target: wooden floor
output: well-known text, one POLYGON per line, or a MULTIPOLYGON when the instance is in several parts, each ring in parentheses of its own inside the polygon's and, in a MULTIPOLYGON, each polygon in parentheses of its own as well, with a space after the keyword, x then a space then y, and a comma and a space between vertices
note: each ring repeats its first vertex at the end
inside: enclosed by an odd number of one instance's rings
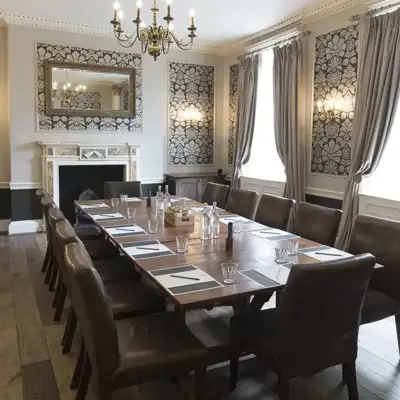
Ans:
MULTIPOLYGON (((60 344, 63 331, 63 323, 53 323, 52 295, 43 283, 43 275, 40 271, 43 254, 46 244, 44 235, 40 234, 7 237, 0 235, 0 400, 70 400, 75 397, 68 387, 76 357, 76 350, 70 355, 61 355, 60 344)), ((379 323, 368 325, 361 328, 359 343, 358 376, 360 399, 365 400, 388 399, 400 399, 399 354, 396 341, 394 319, 389 319, 379 323)), ((272 389, 276 380, 275 374, 266 371, 262 371, 253 358, 243 363, 240 383, 237 390, 229 395, 227 391, 228 381, 228 368, 224 366, 212 369, 209 373, 209 398, 215 400, 219 399, 232 400, 267 400, 278 399, 272 389)), ((341 385, 341 372, 339 368, 333 368, 306 379, 300 378, 292 380, 291 391, 293 400, 347 399, 346 389, 341 385)), ((156 382, 116 393, 115 400, 137 399, 144 400, 168 399, 175 400, 189 399, 184 391, 171 382, 156 382)), ((96 400, 91 392, 87 400, 96 400)))

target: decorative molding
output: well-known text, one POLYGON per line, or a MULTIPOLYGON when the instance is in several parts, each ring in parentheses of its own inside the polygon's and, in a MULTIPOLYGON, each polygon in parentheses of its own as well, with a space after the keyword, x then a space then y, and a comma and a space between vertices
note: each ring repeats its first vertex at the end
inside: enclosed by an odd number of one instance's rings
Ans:
POLYGON ((168 116, 169 120, 168 133, 168 151, 169 165, 177 166, 182 165, 208 165, 213 164, 214 154, 214 129, 215 119, 214 115, 215 77, 215 66, 177 62, 169 62, 169 109, 168 116), (201 120, 192 122, 185 120, 184 114, 187 109, 201 113, 201 120))
POLYGON ((344 194, 343 192, 334 191, 318 188, 310 187, 306 187, 306 194, 312 195, 320 197, 330 198, 339 200, 343 200, 344 194))
POLYGON ((8 231, 9 235, 19 234, 30 233, 42 232, 43 228, 43 222, 42 218, 37 220, 13 221, 12 220, 8 227, 8 231))
POLYGON ((9 226, 11 220, 9 219, 2 219, 4 220, 0 220, 0 231, 1 233, 8 232, 9 226))
POLYGON ((30 181, 32 182, 10 182, 9 185, 10 190, 31 190, 38 189, 42 188, 42 183, 40 182, 30 181))
POLYGON ((230 66, 229 73, 229 123, 228 130, 229 128, 228 139, 228 165, 232 165, 233 161, 236 129, 236 117, 238 94, 238 88, 239 68, 239 64, 237 63, 230 66))
POLYGON ((48 43, 36 43, 37 95, 37 122, 39 131, 86 131, 109 132, 142 132, 142 105, 141 84, 142 80, 141 61, 141 55, 132 53, 118 52, 96 49, 47 44, 48 43), (136 106, 135 118, 125 117, 108 117, 56 115, 46 115, 46 101, 45 62, 53 61, 84 64, 101 66, 124 67, 134 68, 135 72, 136 106))
POLYGON ((359 214, 369 215, 375 217, 392 219, 396 220, 400 220, 400 201, 375 197, 363 194, 360 194, 359 205, 359 214))
POLYGON ((10 187, 10 182, 0 182, 0 189, 9 189, 10 187))
POLYGON ((353 129, 355 100, 357 84, 358 47, 359 25, 350 25, 350 26, 316 37, 316 52, 314 86, 314 101, 311 166, 311 172, 332 175, 349 175, 351 160, 351 141, 353 129), (330 116, 324 108, 319 109, 317 104, 341 100, 344 107, 335 116, 330 116))

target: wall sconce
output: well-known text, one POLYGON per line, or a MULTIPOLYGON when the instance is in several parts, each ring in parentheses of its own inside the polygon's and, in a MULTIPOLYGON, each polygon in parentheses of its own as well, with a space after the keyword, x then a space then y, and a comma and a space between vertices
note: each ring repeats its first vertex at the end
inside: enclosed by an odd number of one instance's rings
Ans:
POLYGON ((329 118, 335 118, 339 117, 344 108, 344 100, 341 96, 336 98, 327 99, 323 102, 322 100, 317 101, 317 110, 320 112, 325 112, 329 118))
POLYGON ((187 125, 188 123, 190 127, 193 127, 201 121, 202 117, 202 116, 201 112, 196 109, 192 108, 187 108, 183 113, 183 117, 187 125))

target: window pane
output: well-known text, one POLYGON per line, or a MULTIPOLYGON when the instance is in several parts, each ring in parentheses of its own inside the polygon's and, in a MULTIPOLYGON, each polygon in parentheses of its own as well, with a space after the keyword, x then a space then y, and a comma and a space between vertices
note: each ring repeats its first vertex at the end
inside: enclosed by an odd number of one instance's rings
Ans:
POLYGON ((274 131, 273 92, 273 49, 264 52, 262 56, 262 64, 259 76, 259 81, 257 93, 257 103, 255 127, 250 161, 243 167, 243 176, 268 180, 285 182, 286 180, 284 169, 276 150, 274 131))

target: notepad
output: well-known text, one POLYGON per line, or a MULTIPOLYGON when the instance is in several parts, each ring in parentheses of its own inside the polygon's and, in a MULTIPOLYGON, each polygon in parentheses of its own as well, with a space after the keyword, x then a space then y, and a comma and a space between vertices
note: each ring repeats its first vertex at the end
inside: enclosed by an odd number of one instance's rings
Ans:
POLYGON ((132 258, 136 260, 141 259, 160 257, 169 256, 176 254, 167 247, 156 240, 150 240, 148 241, 142 241, 138 242, 126 243, 122 244, 122 247, 127 254, 132 258))
POLYGON ((129 197, 125 199, 128 202, 139 202, 143 200, 137 197, 129 197))
POLYGON ((276 229, 270 228, 272 229, 267 228, 260 231, 252 231, 251 234, 266 240, 275 241, 285 240, 297 238, 299 237, 295 235, 278 229, 276 229))
POLYGON ((87 204, 79 205, 80 208, 84 210, 89 209, 106 208, 110 208, 107 204, 103 203, 98 203, 94 204, 87 204))
POLYGON ((185 266, 159 269, 150 271, 150 274, 166 289, 172 294, 176 295, 204 290, 209 290, 223 286, 211 276, 202 270, 193 265, 187 265, 185 266))
POLYGON ((224 217, 220 217, 220 222, 226 225, 230 222, 242 221, 244 223, 252 222, 252 221, 244 217, 237 215, 229 215, 231 216, 224 217))
POLYGON ((352 257, 352 255, 338 249, 333 248, 326 246, 321 246, 319 247, 314 247, 307 249, 300 249, 299 252, 317 260, 321 261, 325 261, 340 260, 340 259, 352 257))
POLYGON ((103 214, 89 214, 93 219, 97 221, 101 221, 117 219, 127 219, 122 214, 118 213, 105 213, 103 214))
POLYGON ((118 237, 131 236, 135 236, 144 235, 148 234, 143 229, 136 225, 122 225, 120 226, 107 228, 105 230, 110 236, 118 238, 118 237))

